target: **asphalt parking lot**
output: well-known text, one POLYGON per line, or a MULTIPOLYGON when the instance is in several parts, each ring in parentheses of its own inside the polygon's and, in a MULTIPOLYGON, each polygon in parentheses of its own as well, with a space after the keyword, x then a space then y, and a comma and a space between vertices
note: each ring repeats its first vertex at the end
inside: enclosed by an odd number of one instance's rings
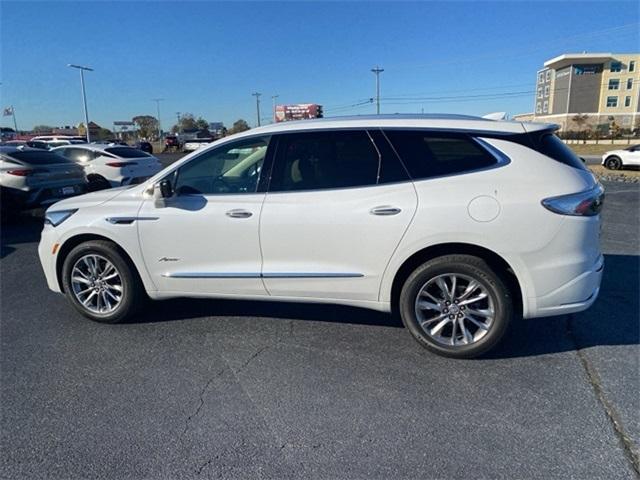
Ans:
POLYGON ((151 303, 134 323, 111 326, 88 322, 68 306, 64 298, 48 291, 36 256, 41 220, 27 215, 3 225, 0 269, 2 449, 0 477, 5 478, 488 478, 594 478, 603 479, 636 478, 640 440, 639 267, 640 185, 608 183, 602 240, 606 264, 601 296, 589 311, 572 316, 518 321, 501 347, 488 358, 470 361, 442 359, 420 348, 395 318, 379 313, 347 307, 230 301, 176 300, 151 303))

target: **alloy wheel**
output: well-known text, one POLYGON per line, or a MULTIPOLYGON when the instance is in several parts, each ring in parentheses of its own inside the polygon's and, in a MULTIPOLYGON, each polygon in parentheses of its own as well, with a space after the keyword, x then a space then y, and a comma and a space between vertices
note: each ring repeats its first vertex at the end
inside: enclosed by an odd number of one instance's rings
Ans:
POLYGON ((83 307, 92 313, 101 315, 108 314, 116 310, 122 301, 123 293, 123 284, 121 276, 116 267, 106 258, 97 254, 88 254, 79 258, 75 263, 71 272, 71 284, 75 298, 83 307))
POLYGON ((415 301, 415 312, 418 323, 426 335, 439 344, 451 347, 470 345, 479 341, 488 333, 495 319, 495 312, 494 303, 488 291, 481 282, 467 275, 448 273, 433 278, 423 285, 418 294, 415 301))

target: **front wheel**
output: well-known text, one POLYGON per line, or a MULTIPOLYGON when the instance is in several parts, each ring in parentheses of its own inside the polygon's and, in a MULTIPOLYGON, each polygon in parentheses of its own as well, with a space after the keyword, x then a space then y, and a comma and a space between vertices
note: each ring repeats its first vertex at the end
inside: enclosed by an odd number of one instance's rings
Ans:
POLYGON ((512 297, 509 290, 499 276, 480 258, 468 255, 449 255, 430 260, 419 267, 408 277, 401 291, 399 302, 399 309, 404 324, 418 342, 426 348, 441 355, 459 358, 472 358, 485 353, 497 345, 507 330, 513 315, 512 297))
POLYGON ((141 282, 134 268, 123 256, 115 244, 107 241, 89 241, 76 246, 64 260, 62 275, 64 289, 69 302, 83 315, 95 321, 105 323, 118 323, 132 316, 145 298, 141 282))
POLYGON ((614 170, 619 170, 622 166, 622 162, 620 158, 616 156, 611 156, 613 157, 608 157, 605 162, 605 166, 607 169, 614 170))

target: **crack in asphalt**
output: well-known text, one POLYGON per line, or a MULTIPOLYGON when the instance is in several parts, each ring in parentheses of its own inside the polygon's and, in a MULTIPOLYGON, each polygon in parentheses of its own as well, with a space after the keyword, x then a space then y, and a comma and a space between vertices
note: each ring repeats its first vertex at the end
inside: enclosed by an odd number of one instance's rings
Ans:
POLYGON ((634 451, 634 442, 624 429, 623 424, 617 411, 613 405, 607 398, 599 376, 595 368, 589 361, 583 350, 580 346, 572 328, 573 315, 569 314, 567 320, 567 333, 575 348, 578 357, 586 374, 588 380, 594 391, 596 398, 603 408, 607 417, 613 428, 615 435, 619 441, 625 457, 629 462, 636 475, 640 478, 640 457, 634 451))
POLYGON ((253 353, 240 367, 235 373, 241 373, 253 360, 270 347, 270 345, 265 345, 253 353))
POLYGON ((224 367, 208 380, 202 389, 199 395, 199 404, 194 413, 189 416, 185 419, 185 427, 179 438, 182 444, 182 437, 186 434, 189 429, 190 424, 192 419, 196 417, 200 412, 204 404, 204 395, 207 390, 213 381, 217 378, 224 373, 224 367))

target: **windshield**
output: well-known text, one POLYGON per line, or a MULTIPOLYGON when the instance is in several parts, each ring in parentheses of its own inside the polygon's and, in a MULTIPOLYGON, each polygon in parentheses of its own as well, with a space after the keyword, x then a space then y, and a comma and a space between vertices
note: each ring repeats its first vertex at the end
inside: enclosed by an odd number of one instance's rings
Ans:
POLYGON ((38 151, 24 150, 22 151, 11 152, 10 156, 17 160, 34 165, 63 164, 74 163, 69 160, 56 153, 48 151, 38 151))

